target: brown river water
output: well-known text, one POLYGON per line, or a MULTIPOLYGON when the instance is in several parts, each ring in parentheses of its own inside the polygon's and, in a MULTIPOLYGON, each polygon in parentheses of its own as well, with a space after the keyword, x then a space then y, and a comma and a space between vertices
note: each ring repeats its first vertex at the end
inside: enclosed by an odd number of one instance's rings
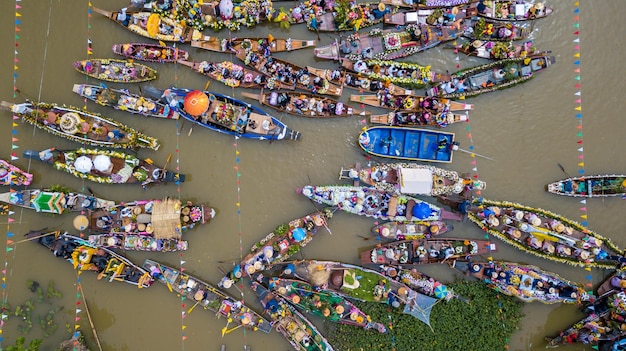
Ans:
MULTIPOLYGON (((625 0, 588 1, 554 0, 547 3, 556 10, 551 17, 535 22, 531 36, 536 47, 552 51, 558 62, 526 84, 468 100, 475 105, 468 123, 449 126, 465 150, 472 146, 475 152, 493 159, 489 160, 458 152, 452 164, 443 166, 460 172, 470 172, 487 182, 484 198, 512 201, 546 209, 578 221, 586 214, 589 228, 612 239, 619 246, 626 247, 623 231, 626 202, 618 198, 593 199, 582 205, 578 200, 545 193, 544 184, 584 170, 585 174, 626 173, 626 159, 621 155, 626 127, 620 95, 626 88, 619 62, 621 50, 615 42, 626 32, 621 16, 626 10, 625 0)), ((214 284, 222 277, 220 267, 227 270, 254 243, 282 223, 314 211, 316 207, 294 190, 306 184, 337 184, 340 167, 367 161, 355 140, 364 123, 360 118, 317 120, 277 114, 289 127, 303 133, 302 142, 263 142, 234 138, 179 121, 146 119, 89 103, 87 107, 128 124, 160 139, 162 146, 158 152, 140 149, 139 154, 161 164, 172 154, 168 169, 178 168, 189 177, 186 183, 148 188, 85 183, 45 165, 21 158, 13 162, 35 174, 35 187, 63 184, 76 189, 90 187, 96 194, 119 202, 170 196, 207 203, 218 210, 215 220, 186 234, 191 248, 183 253, 156 254, 129 252, 128 256, 139 264, 149 257, 177 267, 183 262, 188 272, 214 284)), ((83 106, 82 98, 70 91, 74 83, 100 84, 74 71, 72 61, 87 58, 87 41, 92 40, 93 57, 115 57, 110 48, 115 43, 147 41, 97 14, 89 18, 87 1, 63 0, 27 0, 19 2, 0 1, 0 98, 21 103, 24 98, 83 106), (20 5, 19 46, 15 47, 15 4, 20 5), (13 74, 17 72, 16 84, 23 95, 12 98, 13 74)), ((291 349, 279 333, 261 334, 238 330, 221 337, 225 319, 216 319, 210 312, 197 309, 181 319, 182 303, 158 282, 147 291, 128 286, 97 281, 95 275, 83 274, 80 282, 103 350, 219 350, 222 344, 229 350, 240 350, 247 344, 254 351, 291 349)), ((49 350, 69 335, 65 323, 75 326, 76 276, 69 265, 33 243, 21 243, 5 255, 6 287, 2 292, 13 307, 24 302, 32 294, 25 288, 28 278, 46 285, 51 278, 63 295, 60 304, 66 308, 57 314, 58 331, 45 341, 43 349, 49 350)), ((357 248, 368 245, 358 235, 368 235, 374 220, 338 212, 328 225, 332 233, 322 233, 302 251, 303 257, 358 263, 357 248)), ((510 341, 509 350, 540 350, 545 348, 544 336, 557 333, 583 316, 576 306, 533 303, 524 306, 525 317, 510 341)), ((67 148, 79 146, 17 122, 18 141, 11 143, 11 113, 3 112, 4 125, 0 130, 0 157, 6 159, 13 150, 20 157, 24 149, 67 148)), ((575 281, 596 286, 608 275, 606 271, 575 268, 525 254, 499 241, 494 258, 534 264, 575 281)), ((17 242, 26 231, 43 227, 71 229, 72 215, 54 217, 17 209, 9 226, 4 216, 2 233, 13 232, 17 242)), ((180 65, 148 64, 159 70, 159 79, 151 84, 161 89, 172 85, 203 90, 208 79, 180 65)), ((451 72, 483 62, 454 54, 450 49, 439 47, 406 59, 451 72)), ((284 30, 272 23, 237 33, 220 32, 219 36, 265 36, 317 39, 301 25, 284 30)), ((297 63, 332 68, 335 63, 315 59, 311 49, 277 55, 297 63)), ((455 223, 454 237, 480 238, 484 234, 470 222, 455 223)), ((184 45, 194 60, 237 60, 233 56, 210 53, 184 45)), ((447 282, 459 277, 446 266, 428 266, 423 272, 447 282)), ((5 346, 12 344, 19 335, 17 318, 10 318, 2 328, 5 346)), ((127 6, 127 0, 91 0, 93 6, 111 10, 127 6)), ((93 349, 97 349, 85 311, 80 313, 78 322, 93 349)), ((240 92, 214 81, 209 89, 239 97, 240 92)), ((253 308, 261 310, 248 288, 243 295, 253 308)), ((337 35, 321 33, 320 44, 330 44, 337 35)), ((41 335, 39 325, 35 325, 27 340, 41 335)), ((589 346, 575 345, 562 350, 591 350, 589 346)), ((291 7, 287 1, 276 6, 291 7)))

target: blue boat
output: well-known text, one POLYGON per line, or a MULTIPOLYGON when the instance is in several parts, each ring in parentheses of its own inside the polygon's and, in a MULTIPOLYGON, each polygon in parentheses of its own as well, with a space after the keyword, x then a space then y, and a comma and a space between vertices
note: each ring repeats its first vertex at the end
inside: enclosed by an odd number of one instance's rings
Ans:
POLYGON ((359 146, 368 153, 380 157, 418 161, 448 163, 452 162, 453 150, 458 149, 458 143, 454 141, 454 133, 423 129, 388 126, 380 126, 378 127, 372 127, 360 133, 358 140, 359 146))

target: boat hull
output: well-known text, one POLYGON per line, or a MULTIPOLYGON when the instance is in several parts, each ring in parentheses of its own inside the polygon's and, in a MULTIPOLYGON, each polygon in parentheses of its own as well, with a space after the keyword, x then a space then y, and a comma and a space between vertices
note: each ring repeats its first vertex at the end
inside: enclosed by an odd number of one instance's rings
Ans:
POLYGON ((18 186, 31 184, 33 177, 33 175, 24 171, 17 167, 4 160, 0 160, 0 185, 14 185, 18 186))
POLYGON ((626 175, 588 175, 590 176, 573 177, 547 184, 547 191, 551 193, 561 195, 573 197, 601 197, 626 196, 626 175))
POLYGON ((74 66, 77 71, 93 78, 101 80, 119 83, 138 83, 153 80, 157 78, 157 71, 148 66, 127 60, 97 58, 87 60, 75 61, 74 66))

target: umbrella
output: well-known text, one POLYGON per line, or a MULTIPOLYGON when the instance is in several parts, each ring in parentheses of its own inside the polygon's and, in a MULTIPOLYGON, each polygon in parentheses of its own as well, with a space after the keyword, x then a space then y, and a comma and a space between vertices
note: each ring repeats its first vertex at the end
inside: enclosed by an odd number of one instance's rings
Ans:
POLYGON ((79 156, 74 162, 74 166, 77 172, 86 173, 91 171, 93 164, 90 158, 86 156, 79 156))
POLYGON ((146 29, 149 35, 153 37, 159 32, 160 16, 157 14, 152 13, 148 18, 146 26, 146 29))
POLYGON ((434 296, 440 299, 444 299, 449 293, 449 291, 446 285, 441 284, 437 284, 434 289, 434 296))
POLYGON ((207 111, 209 104, 209 99, 207 95, 203 92, 198 90, 194 90, 186 95, 184 99, 184 107, 185 111, 194 116, 198 116, 207 111))
POLYGON ((423 202, 420 202, 415 205, 412 211, 412 215, 420 219, 425 219, 431 216, 431 209, 429 205, 423 202))
POLYGON ((234 6, 232 1, 230 0, 221 0, 219 4, 220 15, 222 18, 227 20, 232 18, 233 16, 233 10, 234 6))
POLYGON ((105 155, 99 155, 94 158, 93 164, 95 169, 102 172, 106 172, 109 171, 112 165, 111 161, 109 156, 105 155))
POLYGON ((299 242, 303 240, 306 236, 306 231, 302 228, 295 228, 292 233, 292 238, 297 242, 299 242))

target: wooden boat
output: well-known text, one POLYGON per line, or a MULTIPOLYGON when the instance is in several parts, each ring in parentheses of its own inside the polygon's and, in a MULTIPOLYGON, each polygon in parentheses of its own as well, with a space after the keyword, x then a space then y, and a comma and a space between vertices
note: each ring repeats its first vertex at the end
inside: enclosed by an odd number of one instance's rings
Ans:
POLYGON ((327 228, 327 220, 331 218, 333 213, 330 208, 324 209, 293 220, 285 224, 278 225, 278 227, 252 246, 248 254, 243 258, 239 264, 235 264, 233 269, 222 278, 218 284, 219 287, 229 288, 235 283, 244 277, 249 276, 264 270, 264 267, 282 262, 289 258, 298 252, 309 243, 322 227, 327 228))
POLYGON ((148 271, 135 264, 125 257, 105 247, 96 246, 81 238, 57 231, 52 232, 30 231, 25 237, 46 247, 57 257, 64 259, 73 264, 75 270, 84 271, 92 271, 98 274, 98 280, 106 280, 110 282, 119 281, 133 285, 139 288, 147 288, 151 286, 153 281, 148 271))
POLYGON ((548 184, 546 188, 548 192, 555 194, 576 197, 597 197, 626 196, 626 175, 588 175, 577 177, 573 177, 554 182, 548 184))
POLYGON ((311 322, 294 307, 277 294, 269 290, 258 282, 254 281, 251 284, 253 290, 257 295, 258 300, 264 308, 264 314, 270 318, 276 330, 282 334, 297 351, 332 351, 333 347, 311 322))
POLYGON ((155 279, 167 286, 170 291, 176 293, 179 298, 183 296, 201 307, 214 313, 218 318, 222 316, 226 317, 228 321, 227 325, 222 331, 223 336, 227 332, 228 325, 232 323, 252 331, 261 331, 265 333, 271 332, 272 328, 272 323, 248 307, 240 301, 220 290, 212 285, 182 271, 147 258, 142 265, 155 279))
POLYGON ((160 146, 157 139, 146 135, 130 127, 96 113, 90 112, 76 107, 54 104, 27 102, 18 104, 2 101, 1 105, 3 109, 9 110, 27 122, 50 133, 79 143, 110 148, 149 148, 157 151, 160 146))
POLYGON ((189 42, 194 39, 198 39, 202 36, 201 32, 189 26, 183 25, 167 17, 163 17, 156 13, 145 11, 136 12, 114 11, 108 11, 96 7, 92 7, 93 11, 102 15, 119 24, 134 33, 144 37, 156 40, 179 42, 189 42))
POLYGON ((477 0, 419 0, 415 1, 397 0, 381 0, 385 4, 398 6, 402 8, 406 8, 426 10, 431 9, 439 9, 445 6, 445 7, 462 6, 470 4, 477 0))
POLYGON ((453 152, 458 143, 454 142, 455 133, 423 129, 398 127, 379 126, 381 127, 371 127, 361 132, 358 138, 359 146, 366 152, 372 155, 388 158, 414 161, 452 163, 453 152))
POLYGON ((429 238, 452 231, 454 226, 443 221, 429 221, 407 222, 397 222, 393 221, 379 224, 372 227, 372 232, 382 239, 401 240, 408 240, 425 238, 429 238))
POLYGON ((362 116, 369 115, 369 111, 358 110, 336 99, 315 94, 302 92, 281 91, 265 92, 261 91, 261 94, 255 94, 242 92, 241 96, 259 101, 262 105, 267 106, 281 112, 287 113, 293 115, 312 118, 326 118, 341 117, 362 116))
POLYGON ((402 266, 379 265, 380 268, 383 274, 394 280, 399 280, 417 292, 424 295, 447 301, 451 300, 453 298, 457 298, 465 302, 469 302, 464 298, 455 293, 453 289, 425 274, 418 271, 414 268, 409 269, 402 266))
POLYGON ((468 259, 472 256, 481 255, 491 255, 491 253, 497 251, 496 245, 488 240, 482 240, 455 238, 424 238, 418 239, 388 242, 360 252, 361 264, 392 265, 413 266, 426 264, 443 263, 457 259, 468 259))
POLYGON ((624 266, 619 266, 613 274, 611 275, 596 288, 596 296, 602 296, 608 293, 615 293, 626 289, 626 270, 624 266))
POLYGON ((452 111, 460 111, 473 110, 474 106, 463 102, 452 101, 451 99, 426 96, 404 95, 394 95, 384 89, 376 94, 367 94, 363 95, 355 94, 351 94, 350 101, 359 103, 375 107, 379 107, 395 111, 412 112, 424 114, 428 113, 430 119, 433 115, 446 114, 452 111))
POLYGON ((11 205, 34 210, 37 212, 59 214, 66 212, 79 212, 112 207, 116 205, 115 201, 106 200, 90 195, 74 192, 66 192, 44 189, 27 189, 23 190, 17 190, 0 194, 0 201, 11 205))
POLYGON ((24 185, 25 186, 31 184, 33 178, 32 174, 26 172, 4 160, 0 159, 0 185, 20 186, 24 185))
POLYGON ((366 330, 375 330, 381 333, 387 333, 387 328, 381 323, 372 321, 371 317, 363 312, 346 298, 333 293, 317 291, 314 286, 304 281, 297 279, 274 277, 269 278, 260 276, 258 280, 263 286, 282 298, 295 307, 302 313, 308 313, 328 321, 341 324, 351 325, 362 328, 366 330))
POLYGON ((427 95, 451 98, 471 97, 490 92, 515 86, 525 82, 535 77, 537 73, 546 69, 556 62, 555 57, 544 54, 539 54, 522 58, 505 59, 494 62, 473 67, 453 73, 453 77, 448 80, 439 82, 426 90, 427 95))
POLYGON ((481 0, 474 4, 477 10, 476 15, 492 20, 501 21, 528 21, 546 17, 554 11, 551 7, 546 7, 544 2, 540 2, 517 0, 497 0, 489 1, 481 0))
POLYGON ((338 186, 305 186, 297 191, 303 195, 313 201, 324 205, 335 206, 344 211, 355 214, 390 221, 417 221, 447 219, 462 219, 459 215, 451 213, 439 207, 419 199, 401 194, 391 194, 374 188, 336 185, 338 186))
POLYGON ((248 103, 229 96, 207 91, 203 92, 177 88, 170 88, 164 92, 164 96, 172 104, 177 105, 177 109, 183 118, 209 129, 225 134, 251 139, 264 140, 288 140, 299 141, 302 137, 300 132, 289 129, 284 123, 260 109, 248 103))
POLYGON ((406 89, 394 84, 371 79, 345 69, 335 69, 333 70, 316 68, 311 66, 307 66, 307 70, 318 76, 326 79, 331 82, 331 83, 362 92, 364 91, 375 92, 385 89, 395 95, 414 95, 414 91, 406 89))
POLYGON ((512 245, 521 250, 549 260, 570 264, 576 266, 609 269, 614 269, 622 257, 623 251, 607 238, 590 230, 579 223, 548 211, 511 202, 494 201, 485 199, 476 199, 468 210, 468 219, 490 234, 512 245))
POLYGON ((484 262, 474 261, 462 262, 454 261, 451 266, 469 276, 473 276, 484 282, 491 288, 506 295, 515 297, 525 302, 531 302, 536 301, 547 304, 561 303, 570 304, 580 304, 595 298, 587 293, 583 285, 565 279, 555 273, 548 272, 536 266, 503 261, 484 262))
POLYGON ((471 40, 496 41, 514 41, 527 40, 530 34, 530 30, 524 26, 511 22, 495 22, 478 17, 464 18, 462 25, 463 31, 463 36, 471 40))
POLYGON ((312 31, 321 32, 356 31, 375 25, 382 22, 385 14, 394 13, 398 11, 399 7, 391 5, 387 6, 385 4, 377 2, 365 3, 357 3, 346 0, 336 0, 332 11, 328 11, 322 14, 318 17, 311 18, 307 23, 307 28, 312 31))
POLYGON ((40 152, 35 150, 24 150, 24 157, 38 160, 50 165, 57 169, 71 174, 79 178, 95 182, 109 184, 137 184, 144 187, 151 184, 158 184, 170 182, 185 182, 185 174, 172 172, 157 166, 150 160, 139 159, 134 155, 118 151, 82 148, 73 150, 62 151, 51 148, 40 152))
POLYGON ((379 124, 402 127, 425 126, 433 126, 441 128, 445 127, 452 123, 467 122, 469 117, 467 112, 460 112, 444 111, 434 114, 424 110, 422 111, 391 111, 385 114, 371 115, 370 118, 370 123, 375 124, 379 124))
MULTIPOLYGON (((463 20, 475 16, 477 11, 475 7, 471 6, 475 0, 465 1, 460 2, 455 5, 448 1, 447 4, 440 4, 436 6, 432 6, 420 3, 412 6, 412 9, 407 11, 401 11, 391 14, 386 14, 383 21, 385 25, 404 26, 414 24, 426 24, 436 26, 453 26, 459 29, 463 28, 463 20)), ((393 2, 406 2, 403 0, 382 0, 386 3, 393 2)), ((408 7, 401 5, 396 5, 402 7, 408 7)))
POLYGON ((358 165, 348 169, 342 169, 340 173, 340 179, 350 178, 357 179, 362 183, 391 193, 436 196, 462 193, 467 186, 471 185, 478 190, 483 190, 486 186, 484 182, 476 179, 466 178, 458 174, 458 172, 428 165, 412 163, 378 163, 376 164, 370 164, 366 167, 362 168, 358 165))
POLYGON ((175 238, 163 239, 158 239, 151 235, 140 235, 121 233, 110 233, 106 234, 99 234, 89 235, 88 240, 90 244, 106 247, 112 249, 116 249, 128 251, 170 252, 183 251, 188 250, 188 242, 186 241, 175 238))
POLYGON ((240 50, 237 56, 240 59, 248 66, 265 75, 268 79, 268 88, 272 88, 278 82, 312 93, 337 96, 341 96, 342 91, 342 87, 329 82, 328 80, 318 76, 308 71, 306 67, 302 67, 288 61, 271 56, 264 56, 252 51, 246 51, 240 50))
POLYGON ((540 51, 533 47, 531 41, 527 41, 519 45, 511 42, 474 40, 472 41, 467 41, 460 45, 455 45, 456 52, 460 52, 469 56, 473 56, 487 59, 496 60, 511 58, 523 58, 541 53, 540 51))
POLYGON ((163 46, 158 44, 144 43, 125 43, 123 44, 114 44, 112 47, 112 51, 116 54, 135 60, 161 63, 170 62, 176 62, 179 60, 189 60, 189 52, 178 48, 179 47, 163 46))
POLYGON ((431 84, 451 79, 451 75, 438 72, 432 71, 429 66, 423 66, 415 63, 394 61, 395 60, 378 60, 374 59, 360 60, 353 62, 347 59, 341 58, 341 65, 345 68, 353 71, 374 80, 385 81, 413 89, 421 89, 431 84))
POLYGON ((214 36, 204 36, 202 40, 191 42, 191 46, 211 51, 226 53, 232 53, 241 49, 246 50, 250 50, 262 53, 268 51, 272 54, 278 52, 289 52, 295 50, 313 47, 317 46, 315 40, 305 40, 288 38, 284 39, 271 37, 265 38, 235 38, 229 39, 227 38, 221 39, 214 36))
POLYGON ((153 80, 157 78, 157 71, 149 66, 125 60, 111 59, 100 59, 96 58, 87 60, 77 61, 74 62, 75 69, 79 72, 96 79, 120 83, 138 83, 153 80))
POLYGON ((151 98, 131 93, 125 89, 115 89, 104 86, 91 85, 87 84, 74 84, 73 88, 73 92, 98 104, 111 107, 117 110, 125 111, 130 113, 142 115, 147 117, 151 117, 171 119, 178 119, 179 115, 169 106, 151 98))
MULTIPOLYGON (((230 87, 255 88, 263 88, 268 87, 268 79, 264 74, 229 61, 217 62, 209 62, 205 61, 199 62, 179 61, 180 64, 190 67, 197 72, 220 82, 230 87)), ((275 80, 272 84, 272 89, 294 89, 293 85, 284 84, 275 80)))
POLYGON ((374 59, 385 60, 394 60, 427 50, 448 41, 454 40, 460 33, 457 28, 444 26, 439 27, 422 24, 415 24, 396 29, 381 30, 377 28, 372 30, 367 34, 354 34, 325 46, 315 48, 314 53, 316 57, 331 60, 339 60, 343 57, 351 61, 374 59))

